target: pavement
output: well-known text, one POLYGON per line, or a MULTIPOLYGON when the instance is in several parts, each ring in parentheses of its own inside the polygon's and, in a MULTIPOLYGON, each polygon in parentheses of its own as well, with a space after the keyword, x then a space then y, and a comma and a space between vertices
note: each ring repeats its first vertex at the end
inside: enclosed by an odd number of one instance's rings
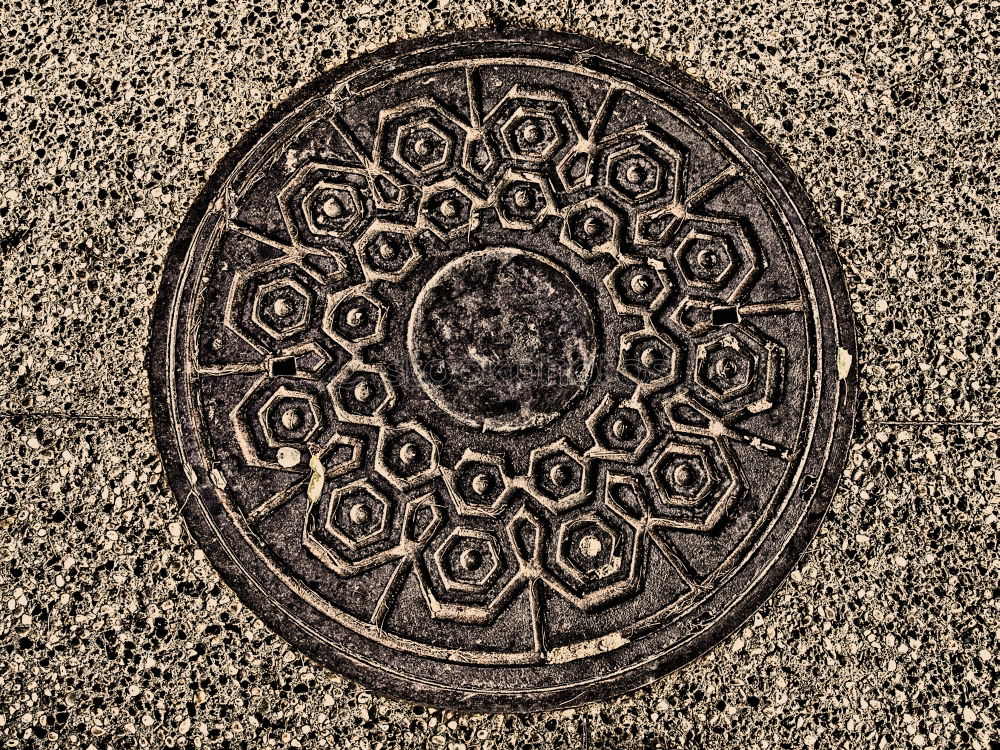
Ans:
POLYGON ((398 0, 333 8, 319 3, 0 2, 0 655, 0 739, 6 747, 603 748, 1000 748, 998 721, 1000 474, 998 357, 1000 302, 1000 2, 776 2, 772 0, 508 2, 467 6, 445 0, 398 0), (576 709, 528 716, 451 714, 378 697, 294 652, 237 601, 187 535, 166 484, 152 439, 144 358, 164 253, 185 212, 217 161, 256 120, 307 80, 351 57, 401 38, 494 23, 577 31, 645 53, 706 83, 762 132, 797 172, 819 209, 845 265, 860 337, 861 417, 841 487, 822 529, 798 569, 744 627, 707 656, 640 692, 576 709))

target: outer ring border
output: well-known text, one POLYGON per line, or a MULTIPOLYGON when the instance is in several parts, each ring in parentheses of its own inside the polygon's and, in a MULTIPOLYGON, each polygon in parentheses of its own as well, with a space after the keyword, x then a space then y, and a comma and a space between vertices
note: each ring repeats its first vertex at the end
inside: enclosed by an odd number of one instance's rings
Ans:
MULTIPOLYGON (((170 488, 182 507, 188 528, 227 584, 249 608, 295 648, 356 681, 398 698, 461 710, 523 712, 561 708, 599 700, 642 687, 696 659, 731 635, 774 593, 794 567, 818 529, 837 488, 847 458, 856 419, 858 352, 850 299, 843 271, 819 216, 798 179, 764 138, 716 95, 688 76, 628 50, 575 34, 523 28, 485 29, 429 36, 395 43, 348 61, 307 83, 261 119, 220 161, 189 210, 168 251, 152 317, 147 359, 153 432, 170 488), (184 503, 189 494, 198 490, 185 476, 181 451, 175 440, 169 404, 165 396, 171 304, 175 296, 183 261, 201 220, 221 186, 230 178, 244 156, 280 121, 332 83, 402 55, 452 43, 512 41, 561 48, 578 55, 601 57, 630 68, 696 99, 727 126, 740 133, 785 192, 806 225, 802 229, 811 236, 826 276, 836 333, 833 356, 843 349, 853 358, 848 374, 837 380, 839 412, 834 416, 826 459, 794 534, 740 601, 738 609, 689 640, 680 657, 674 653, 581 689, 568 686, 526 695, 515 706, 495 695, 457 690, 449 692, 355 666, 319 647, 302 627, 269 601, 262 603, 226 554, 201 503, 184 503)), ((817 351, 818 361, 829 369, 831 351, 817 351)))

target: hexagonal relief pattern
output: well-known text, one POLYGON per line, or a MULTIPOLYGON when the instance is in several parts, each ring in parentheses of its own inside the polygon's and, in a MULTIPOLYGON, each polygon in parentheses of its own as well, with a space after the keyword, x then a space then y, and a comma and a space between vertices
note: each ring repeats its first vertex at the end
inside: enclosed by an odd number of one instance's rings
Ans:
POLYGON ((333 607, 375 641, 451 649, 476 662, 482 643, 493 643, 490 659, 515 663, 573 661, 573 642, 593 654, 629 642, 628 627, 684 615, 737 571, 765 517, 791 492, 795 464, 806 454, 818 371, 828 378, 830 347, 816 349, 815 293, 794 248, 812 241, 804 229, 789 243, 778 198, 747 177, 753 167, 651 100, 567 61, 549 76, 544 63, 508 69, 478 58, 422 77, 418 68, 350 89, 324 89, 268 142, 266 154, 232 172, 192 244, 214 258, 201 269, 203 304, 180 332, 195 360, 178 371, 214 457, 211 469, 185 469, 224 496, 318 609, 333 607))

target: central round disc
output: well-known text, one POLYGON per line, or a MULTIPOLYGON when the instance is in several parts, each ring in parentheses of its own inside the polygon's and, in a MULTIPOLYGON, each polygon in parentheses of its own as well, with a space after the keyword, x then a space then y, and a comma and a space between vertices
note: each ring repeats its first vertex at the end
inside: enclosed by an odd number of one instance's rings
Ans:
POLYGON ((424 391, 442 409, 463 423, 484 429, 507 432, 548 423, 557 417, 589 380, 598 351, 591 309, 581 292, 562 267, 537 254, 513 248, 492 248, 464 255, 443 266, 421 291, 410 315, 408 341, 411 361, 424 391))

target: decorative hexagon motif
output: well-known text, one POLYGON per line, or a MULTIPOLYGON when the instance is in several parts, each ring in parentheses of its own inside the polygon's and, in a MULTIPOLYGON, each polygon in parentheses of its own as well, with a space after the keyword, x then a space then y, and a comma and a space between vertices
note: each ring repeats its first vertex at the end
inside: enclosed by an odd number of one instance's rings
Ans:
POLYGON ((381 339, 384 334, 387 314, 387 309, 384 303, 374 296, 368 285, 362 285, 344 290, 336 295, 331 302, 324 326, 327 333, 349 348, 370 344, 381 339))
POLYGON ((618 211, 597 197, 590 197, 567 208, 559 240, 586 260, 593 260, 599 253, 619 254, 619 243, 622 219, 618 211))
POLYGON ((438 471, 439 442, 424 426, 414 422, 408 422, 397 428, 383 428, 380 433, 376 453, 375 469, 396 488, 402 490, 412 489, 431 479, 438 471))
POLYGON ((419 249, 413 243, 414 228, 405 225, 376 221, 368 228, 355 245, 366 279, 370 281, 381 280, 399 282, 405 279, 419 263, 421 256, 419 249))
POLYGON ((424 548, 418 568, 418 576, 433 618, 473 624, 483 624, 491 621, 509 602, 521 585, 519 571, 506 536, 492 528, 466 523, 451 528, 445 527, 436 532, 424 548))
POLYGON ((428 173, 441 169, 449 163, 454 149, 454 138, 440 127, 436 125, 432 116, 428 115, 404 124, 397 130, 393 151, 393 159, 415 174, 428 173))
POLYGON ((696 362, 696 371, 699 384, 719 399, 727 401, 735 398, 750 389, 756 376, 757 363, 755 354, 749 354, 735 336, 726 336, 721 339, 717 338, 709 344, 700 344, 697 351, 696 362))
POLYGON ((268 283, 257 290, 252 309, 252 320, 271 336, 276 339, 283 339, 308 327, 312 311, 315 306, 315 294, 293 277, 268 283))
POLYGON ((540 225, 546 216, 555 214, 555 200, 547 180, 541 175, 525 172, 511 171, 504 176, 492 194, 490 201, 496 208, 501 224, 507 228, 522 230, 531 230, 540 225))
POLYGON ((651 258, 648 262, 621 262, 605 277, 604 281, 616 310, 621 313, 632 314, 641 314, 654 312, 660 308, 671 292, 672 285, 661 263, 651 258))
POLYGON ((664 170, 649 151, 641 146, 631 146, 626 149, 608 155, 606 169, 606 185, 624 200, 636 203, 656 197, 661 190, 664 180, 664 170))
POLYGON ((306 196, 303 201, 303 213, 308 227, 313 234, 341 237, 359 224, 362 219, 363 205, 361 195, 353 185, 323 181, 317 184, 306 196))
POLYGON ((734 220, 718 218, 694 218, 686 220, 674 244, 674 257, 683 280, 690 287, 704 292, 710 291, 729 302, 735 301, 746 289, 757 273, 763 267, 763 263, 742 226, 734 220))
POLYGON ((559 528, 557 543, 561 560, 582 579, 594 579, 608 576, 618 571, 622 564, 622 557, 615 549, 619 543, 618 534, 599 517, 595 516, 591 518, 582 518, 562 524, 559 528))
POLYGON ((448 591, 475 591, 485 588, 496 576, 505 562, 497 538, 489 533, 475 529, 459 527, 454 529, 434 553, 434 561, 437 567, 442 581, 448 591))
POLYGON ((355 575, 400 556, 396 503, 366 480, 362 479, 340 487, 324 487, 318 499, 311 503, 305 517, 303 543, 306 549, 338 574, 346 576, 355 575))
POLYGON ((304 445, 315 437, 321 425, 321 413, 315 398, 312 394, 291 390, 282 386, 271 395, 258 412, 258 418, 268 444, 276 448, 292 444, 304 445))
POLYGON ((389 499, 363 479, 346 487, 333 490, 325 525, 327 531, 341 539, 351 550, 374 542, 385 535, 389 528, 391 505, 389 499))
POLYGON ((586 454, 590 456, 607 460, 633 462, 640 458, 652 443, 654 437, 650 417, 644 405, 636 399, 621 403, 616 402, 610 395, 606 395, 602 402, 588 418, 586 424, 596 444, 586 454))
POLYGON ((301 167, 278 192, 278 203, 292 241, 312 246, 327 246, 352 237, 373 213, 368 176, 363 170, 347 166, 310 162, 301 167))
POLYGON ((681 375, 680 360, 681 354, 679 346, 666 334, 646 330, 631 332, 622 337, 618 371, 639 385, 649 389, 666 387, 677 382, 681 375))
POLYGON ((554 513, 559 513, 585 502, 589 496, 588 490, 587 461, 563 438, 548 446, 533 450, 530 457, 529 482, 534 496, 545 508, 554 513))
POLYGON ((503 461, 500 457, 478 453, 467 449, 453 470, 442 468, 442 472, 456 509, 461 515, 486 516, 494 516, 502 512, 510 498, 509 483, 503 461))
POLYGON ((324 450, 334 436, 330 405, 320 384, 314 381, 300 380, 291 388, 280 379, 261 379, 233 409, 229 415, 236 439, 247 463, 252 466, 295 472, 307 472, 310 453, 313 449, 324 450))
POLYGON ((561 124, 551 112, 537 105, 520 106, 499 129, 508 151, 513 157, 537 162, 542 162, 550 158, 566 140, 561 124))
POLYGON ((684 239, 677 251, 677 262, 687 282, 692 286, 707 287, 716 287, 722 284, 732 272, 736 263, 735 252, 729 237, 715 233, 692 231, 684 239))
POLYGON ((667 137, 645 126, 617 134, 600 145, 598 160, 599 183, 609 190, 620 200, 629 205, 641 205, 657 200, 675 203, 680 199, 683 155, 680 149, 667 142, 667 137))
POLYGON ((391 170, 401 169, 411 179, 423 185, 441 178, 442 174, 454 165, 456 153, 460 151, 465 137, 465 127, 454 118, 443 105, 429 97, 422 97, 381 112, 375 140, 373 159, 379 166, 391 170))
POLYGON ((582 137, 578 122, 565 98, 553 92, 525 89, 515 85, 484 120, 484 128, 494 132, 505 156, 519 163, 539 164, 550 160, 560 155, 562 151, 573 146, 582 137))
POLYGON ((226 326, 240 335, 261 352, 276 352, 278 348, 292 346, 311 336, 310 330, 318 319, 325 302, 318 291, 322 283, 310 270, 293 261, 282 259, 251 266, 235 275, 225 313, 226 326))
POLYGON ((449 180, 430 187, 424 193, 419 207, 418 227, 429 230, 443 240, 452 239, 463 235, 475 227, 477 221, 476 212, 479 207, 479 201, 469 188, 456 180, 449 180))
POLYGON ((724 443, 716 438, 699 442, 674 440, 665 445, 650 468, 650 475, 657 494, 653 504, 658 523, 672 527, 704 531, 711 530, 725 513, 743 487, 735 465, 724 443))
POLYGON ((671 504, 688 507, 695 506, 712 491, 717 481, 714 467, 707 457, 704 446, 693 444, 684 444, 675 442, 668 445, 658 457, 652 468, 652 478, 657 489, 664 501, 671 504))
POLYGON ((781 346, 741 325, 729 324, 709 335, 698 344, 695 354, 694 378, 696 387, 712 403, 716 404, 722 413, 727 415, 740 410, 758 414, 774 406, 783 371, 784 351, 781 346))
POLYGON ((338 419, 347 422, 376 425, 381 424, 385 413, 395 400, 395 393, 384 370, 376 366, 362 365, 353 360, 346 365, 330 383, 329 388, 338 419))
POLYGON ((549 571, 553 585, 578 607, 590 611, 615 599, 634 592, 640 581, 638 570, 642 559, 639 526, 607 503, 600 502, 588 507, 580 507, 559 518, 552 541, 544 552, 543 566, 549 571))

